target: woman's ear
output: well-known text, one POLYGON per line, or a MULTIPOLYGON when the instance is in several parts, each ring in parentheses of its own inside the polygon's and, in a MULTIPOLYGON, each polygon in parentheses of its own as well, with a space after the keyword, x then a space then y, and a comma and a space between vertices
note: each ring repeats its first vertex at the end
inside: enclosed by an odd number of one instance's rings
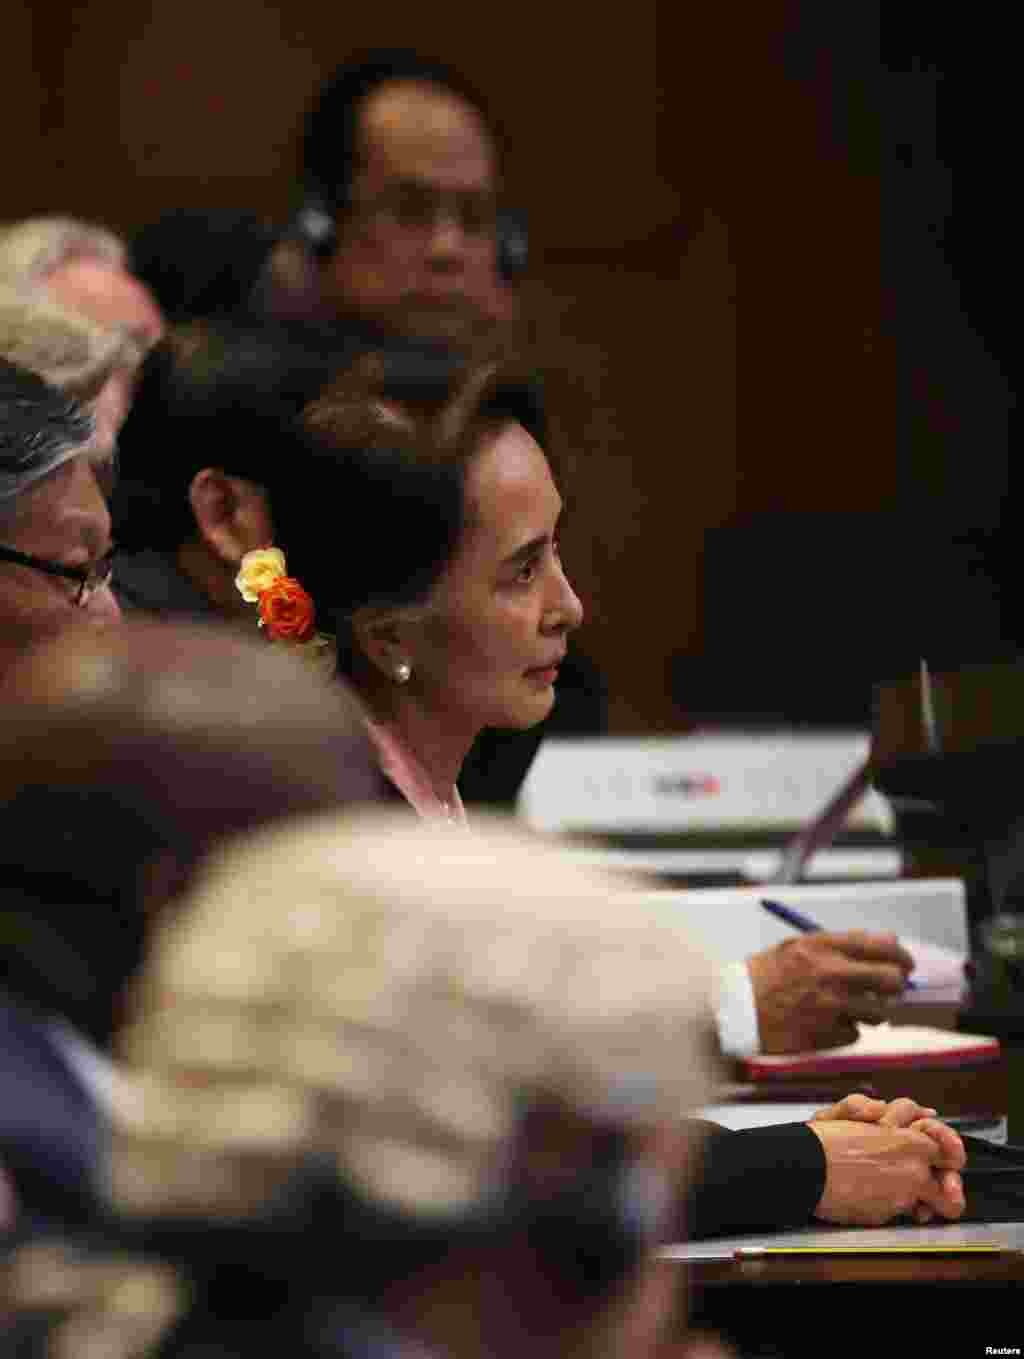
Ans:
POLYGON ((200 539, 214 556, 229 567, 235 567, 246 553, 273 543, 273 528, 266 491, 255 482, 229 475, 217 468, 204 468, 194 476, 189 489, 189 499, 200 539))
POLYGON ((351 630, 357 651, 372 665, 375 670, 393 683, 403 683, 408 679, 414 665, 410 625, 396 610, 366 607, 356 611, 351 620, 351 630))

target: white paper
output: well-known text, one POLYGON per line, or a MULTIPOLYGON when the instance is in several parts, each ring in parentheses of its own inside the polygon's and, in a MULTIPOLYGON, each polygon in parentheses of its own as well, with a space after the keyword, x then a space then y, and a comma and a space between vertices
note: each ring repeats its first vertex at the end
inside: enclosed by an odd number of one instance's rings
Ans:
POLYGON ((830 932, 860 929, 876 932, 895 932, 919 961, 920 971, 913 978, 927 994, 905 991, 907 1000, 933 998, 931 988, 960 991, 964 982, 962 967, 967 955, 966 895, 960 879, 912 879, 883 882, 797 885, 789 886, 674 889, 653 890, 642 884, 623 896, 624 909, 654 910, 661 915, 667 913, 692 928, 711 957, 725 964, 798 936, 795 929, 765 910, 759 903, 766 897, 796 910, 830 932))
MULTIPOLYGON (((669 832, 800 828, 813 820, 868 757, 871 736, 866 732, 808 733, 778 731, 739 733, 700 732, 674 738, 565 740, 543 742, 520 792, 518 814, 534 829, 550 832, 587 830, 669 832)), ((852 812, 848 824, 891 834, 894 822, 888 802, 871 789, 852 812)))
POLYGON ((706 1106, 693 1114, 695 1118, 712 1122, 722 1127, 735 1131, 774 1126, 785 1123, 798 1122, 805 1123, 810 1121, 816 1113, 828 1106, 828 1100, 815 1103, 783 1102, 754 1102, 742 1104, 715 1104, 706 1106))
POLYGON ((915 958, 916 966, 913 976, 916 985, 919 989, 932 993, 938 990, 951 990, 958 992, 963 989, 965 981, 963 968, 966 960, 965 953, 923 940, 913 935, 903 934, 900 941, 915 958))
POLYGON ((731 1260, 737 1251, 749 1251, 788 1245, 828 1249, 891 1246, 914 1247, 944 1246, 952 1248, 970 1245, 994 1245, 1016 1251, 1024 1249, 1024 1223, 972 1224, 948 1223, 936 1226, 893 1226, 878 1228, 846 1228, 821 1226, 795 1229, 787 1232, 716 1239, 675 1244, 663 1248, 657 1253, 659 1258, 670 1260, 731 1260))
MULTIPOLYGON (((581 863, 613 870, 682 876, 690 874, 736 874, 755 882, 770 881, 779 870, 783 856, 782 849, 685 849, 643 850, 574 846, 568 852, 581 863)), ((825 849, 817 852, 804 868, 804 877, 811 879, 892 879, 901 876, 904 856, 899 848, 870 847, 862 848, 825 849)))

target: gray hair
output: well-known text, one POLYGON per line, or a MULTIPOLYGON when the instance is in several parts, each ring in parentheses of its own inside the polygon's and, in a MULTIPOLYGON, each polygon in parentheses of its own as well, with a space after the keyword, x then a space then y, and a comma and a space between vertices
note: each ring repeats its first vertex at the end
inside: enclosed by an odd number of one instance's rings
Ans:
POLYGON ((89 318, 50 301, 5 296, 0 291, 0 357, 37 374, 53 386, 81 401, 88 401, 95 397, 112 374, 122 369, 138 367, 143 357, 142 347, 124 329, 103 327, 89 318))
POLYGON ((92 418, 74 400, 43 381, 39 376, 0 359, 0 515, 7 513, 19 495, 72 458, 86 451, 93 432, 92 418))
POLYGON ((126 246, 116 234, 103 227, 61 216, 28 219, 0 228, 0 284, 22 296, 32 295, 45 286, 45 278, 61 265, 74 258, 91 257, 100 259, 115 267, 124 266, 127 256, 126 246))

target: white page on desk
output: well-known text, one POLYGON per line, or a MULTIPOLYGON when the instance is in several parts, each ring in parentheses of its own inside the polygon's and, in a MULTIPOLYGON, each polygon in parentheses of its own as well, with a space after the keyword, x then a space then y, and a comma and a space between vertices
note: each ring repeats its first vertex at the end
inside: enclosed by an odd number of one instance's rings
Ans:
POLYGON ((961 1246, 993 1245, 1012 1250, 1024 1250, 1024 1223, 972 1224, 947 1223, 939 1226, 894 1226, 878 1228, 830 1228, 826 1226, 801 1228, 779 1233, 713 1239, 669 1245, 656 1252, 659 1258, 669 1260, 708 1260, 731 1259, 737 1251, 789 1246, 818 1249, 885 1247, 897 1246, 918 1248, 940 1246, 954 1249, 961 1246))
POLYGON ((827 1100, 816 1103, 778 1102, 760 1102, 745 1104, 721 1104, 705 1106, 696 1112, 692 1117, 709 1121, 734 1131, 758 1128, 793 1122, 809 1122, 816 1113, 827 1106, 827 1100))
POLYGON ((913 976, 917 987, 929 991, 942 989, 958 991, 963 989, 965 982, 963 967, 966 954, 943 946, 925 941, 908 934, 900 934, 901 942, 915 958, 916 966, 913 976))
MULTIPOLYGON (((777 849, 752 850, 745 848, 640 850, 574 846, 567 850, 578 862, 600 868, 682 876, 697 874, 737 874, 755 883, 773 878, 781 866, 784 851, 777 849)), ((803 877, 811 879, 891 879, 899 877, 903 866, 902 851, 898 848, 875 848, 827 849, 818 851, 805 867, 803 877)))
MULTIPOLYGON (((556 740, 543 742, 523 784, 517 812, 533 829, 549 832, 585 830, 668 832, 706 832, 724 828, 755 831, 762 826, 801 828, 815 818, 868 757, 871 736, 864 732, 805 733, 786 731, 702 732, 671 738, 556 740)), ((888 801, 870 789, 852 811, 848 824, 891 834, 894 822, 888 801)))
POLYGON ((625 908, 642 907, 670 914, 691 927, 711 957, 727 963, 796 937, 796 930, 760 907, 761 898, 776 900, 805 915, 830 932, 857 929, 883 932, 894 931, 913 950, 923 942, 921 975, 914 979, 925 985, 932 978, 937 986, 962 983, 962 966, 967 954, 966 900, 963 882, 958 879, 914 879, 885 882, 830 884, 802 884, 792 887, 743 887, 653 891, 642 887, 623 898, 625 908))

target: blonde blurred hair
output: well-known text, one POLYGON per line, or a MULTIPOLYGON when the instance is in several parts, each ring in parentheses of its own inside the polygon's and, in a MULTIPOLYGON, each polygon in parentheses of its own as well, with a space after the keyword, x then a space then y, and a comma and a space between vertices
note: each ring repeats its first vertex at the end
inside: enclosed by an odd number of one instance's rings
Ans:
POLYGON ((93 399, 116 371, 137 368, 144 356, 140 345, 127 331, 120 328, 106 328, 86 317, 45 299, 26 298, 0 293, 0 357, 37 374, 51 385, 83 402, 93 399))
POLYGON ((371 1196, 416 1212, 459 1210, 479 1201, 514 1125, 517 1099, 525 1093, 553 1097, 569 1109, 631 1125, 671 1123, 706 1101, 714 1068, 710 963, 669 913, 625 899, 622 885, 568 860, 563 848, 544 845, 496 818, 483 817, 472 835, 380 813, 322 816, 236 841, 211 857, 183 908, 160 924, 134 996, 134 1019, 121 1038, 126 1067, 116 1103, 111 1181, 115 1201, 129 1211, 251 1212, 308 1151, 326 1153, 371 1196))
POLYGON ((124 266, 127 256, 126 247, 118 236, 104 227, 63 216, 51 216, 26 219, 0 228, 0 284, 22 296, 33 294, 45 286, 46 276, 68 260, 84 256, 102 259, 116 267, 124 266))

